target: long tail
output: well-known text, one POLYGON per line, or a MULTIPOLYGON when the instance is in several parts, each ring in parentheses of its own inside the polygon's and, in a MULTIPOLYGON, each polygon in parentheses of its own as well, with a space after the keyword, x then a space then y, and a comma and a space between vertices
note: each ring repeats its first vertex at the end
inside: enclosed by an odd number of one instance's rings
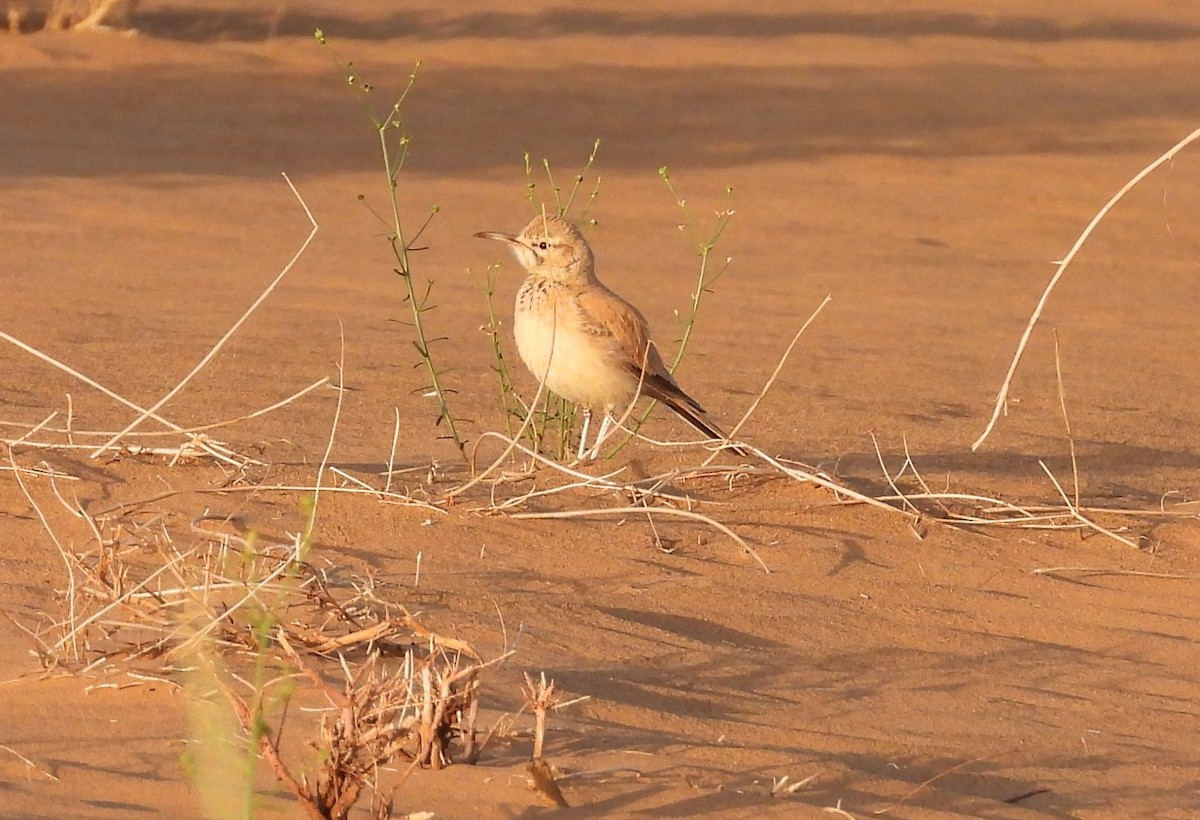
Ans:
MULTIPOLYGON (((729 436, 714 422, 708 418, 703 408, 693 399, 675 385, 668 383, 661 385, 648 380, 643 387, 643 393, 665 405, 701 433, 710 439, 724 441, 730 441, 729 436)), ((750 458, 750 453, 741 446, 729 447, 740 456, 750 458)))

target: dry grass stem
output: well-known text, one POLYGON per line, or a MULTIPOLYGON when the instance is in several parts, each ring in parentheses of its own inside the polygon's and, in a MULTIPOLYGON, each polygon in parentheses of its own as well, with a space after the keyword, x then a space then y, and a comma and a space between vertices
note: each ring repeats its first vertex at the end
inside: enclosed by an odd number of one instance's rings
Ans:
POLYGON ((933 783, 955 772, 972 765, 1003 755, 1012 753, 1017 748, 1013 748, 963 761, 940 772, 922 782, 898 799, 884 808, 871 812, 876 815, 882 815, 902 806, 910 799, 933 783))
POLYGON ((384 490, 389 493, 395 472, 395 457, 400 428, 400 418, 399 407, 394 407, 395 419, 393 435, 391 447, 389 454, 387 473, 384 490))
POLYGON ((1063 574, 1074 574, 1086 576, 1098 575, 1103 576, 1125 576, 1172 580, 1200 580, 1200 575, 1194 574, 1180 574, 1130 570, 1114 568, 1079 566, 1054 567, 1038 568, 1031 570, 1031 574, 1052 576, 1063 574))
MULTIPOLYGON (((756 410, 763 399, 775 382, 801 337, 821 312, 832 299, 832 294, 826 296, 794 335, 791 341, 777 363, 775 368, 748 409, 729 432, 730 440, 734 439, 756 410)), ((706 466, 716 457, 717 453, 713 453, 702 465, 706 466)))
POLYGON ((13 448, 21 445, 27 440, 47 426, 57 415, 57 410, 49 414, 41 421, 32 426, 23 434, 18 438, 14 440, 6 441, 11 452, 13 448))
MULTIPOLYGON (((144 418, 151 418, 178 433, 185 433, 184 428, 155 413, 145 410, 138 405, 67 365, 3 331, 0 331, 0 338, 46 362, 90 386, 109 397, 137 412, 145 414, 144 418)), ((244 466, 244 460, 240 460, 232 453, 218 444, 199 437, 193 437, 193 446, 219 460, 240 468, 244 466)), ((68 444, 47 445, 31 442, 21 442, 24 447, 51 447, 55 449, 75 449, 78 445, 68 444)), ((89 450, 93 445, 85 445, 89 450)))
MULTIPOLYGON (((902 436, 902 442, 905 461, 901 468, 902 472, 906 468, 910 469, 914 478, 918 483, 926 497, 932 499, 944 515, 950 516, 951 512, 943 502, 947 492, 936 493, 932 490, 919 471, 910 453, 906 436, 902 436)), ((950 480, 947 476, 947 487, 950 480)))
MULTIPOLYGON (((143 431, 131 431, 125 437, 160 437, 180 435, 192 435, 236 424, 266 415, 286 406, 328 383, 329 377, 323 377, 306 387, 268 406, 238 417, 191 427, 179 427, 169 430, 143 431)), ((64 428, 41 427, 42 431, 68 437, 67 445, 34 443, 33 446, 69 449, 81 449, 92 448, 96 445, 76 444, 74 437, 108 438, 113 435, 113 431, 84 431, 76 430, 69 424, 64 428)), ((28 426, 23 423, 0 420, 0 426, 28 426)), ((24 443, 20 440, 5 440, 6 444, 24 443)))
POLYGON ((893 513, 899 513, 914 519, 918 516, 910 511, 892 506, 875 498, 839 484, 830 479, 808 470, 789 466, 751 445, 742 445, 753 454, 783 475, 804 483, 811 483, 832 491, 840 496, 893 513))
POLYGON ((59 783, 61 779, 44 767, 39 765, 25 756, 21 754, 9 746, 0 743, 0 751, 7 752, 22 762, 30 770, 48 779, 59 783))
POLYGON ((1080 505, 1080 484, 1075 443, 1067 407, 1065 389, 1062 374, 1059 339, 1057 330, 1054 330, 1054 352, 1055 370, 1059 401, 1069 445, 1072 473, 1074 508, 1078 509, 1080 505))
POLYGON ((996 398, 992 415, 983 432, 971 446, 971 451, 976 451, 988 437, 1004 410, 1011 383, 1033 331, 1052 292, 1068 266, 1099 223, 1107 214, 1130 190, 1161 165, 1173 159, 1178 152, 1200 137, 1200 127, 1190 133, 1150 164, 1146 166, 1116 192, 1092 219, 1063 259, 1057 263, 1058 267, 1043 292, 1021 336, 1009 368, 996 398))
POLYGON ((345 390, 345 342, 344 327, 339 317, 338 323, 339 327, 340 351, 338 365, 337 400, 327 442, 317 474, 306 528, 304 534, 304 540, 308 540, 311 536, 316 519, 323 479, 332 452, 341 415, 345 390))
MULTIPOLYGON (((896 484, 894 479, 888 470, 875 435, 872 431, 870 436, 877 458, 882 473, 886 481, 896 495, 892 497, 899 499, 907 510, 919 516, 920 512, 899 489, 896 484)), ((896 478, 902 476, 906 467, 911 461, 906 461, 897 474, 896 478)))
MULTIPOLYGON (((531 425, 534 417, 534 413, 526 413, 525 419, 514 437, 509 441, 509 445, 493 462, 490 466, 465 483, 449 491, 445 496, 446 502, 451 502, 458 496, 482 482, 505 462, 509 457, 513 450, 518 448, 519 441, 531 425)), ((544 381, 540 381, 533 402, 534 406, 545 392, 544 381)), ((474 470, 476 452, 478 445, 478 441, 470 454, 469 462, 474 470)), ((499 438, 504 439, 498 434, 494 434, 499 438)))
POLYGON ((361 488, 367 493, 373 495, 378 495, 380 492, 365 481, 354 476, 342 469, 335 466, 326 467, 329 472, 340 478, 344 481, 361 488))
POLYGON ((91 457, 95 459, 153 415, 184 388, 217 354, 290 271, 306 250, 318 231, 319 226, 308 206, 287 175, 283 173, 283 178, 302 207, 311 225, 310 232, 297 251, 275 278, 250 306, 203 357, 197 365, 173 388, 148 409, 141 412, 139 416, 122 430, 92 452, 91 457))
POLYGON ((1047 475, 1062 498, 1070 514, 1081 524, 1097 532, 1138 551, 1141 547, 1134 542, 1102 526, 1086 516, 1075 506, 1074 506, 1057 479, 1043 461, 1039 459, 1038 463, 1047 475))
POLYGON ((548 512, 529 512, 508 514, 510 518, 531 520, 548 519, 569 519, 599 516, 624 516, 633 514, 644 515, 660 515, 683 518, 699 522, 711 527, 726 535, 757 563, 764 572, 770 574, 770 569, 757 552, 740 536, 731 529, 715 519, 696 512, 668 507, 624 507, 567 510, 548 512))

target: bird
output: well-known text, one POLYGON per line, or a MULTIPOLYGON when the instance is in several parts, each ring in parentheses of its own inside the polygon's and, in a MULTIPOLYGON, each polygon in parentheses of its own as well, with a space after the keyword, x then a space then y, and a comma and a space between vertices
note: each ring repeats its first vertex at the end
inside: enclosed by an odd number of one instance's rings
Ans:
MULTIPOLYGON (((584 415, 577 459, 595 459, 619 408, 622 412, 642 394, 663 404, 708 438, 728 442, 728 437, 708 415, 702 406, 679 386, 650 337, 648 322, 639 310, 601 282, 596 276, 594 252, 578 227, 560 215, 546 213, 535 217, 518 235, 494 231, 477 232, 474 236, 506 243, 528 275, 516 295, 513 330, 518 352, 527 369, 549 390, 582 408, 584 415), (593 412, 604 414, 593 448, 584 449, 593 412)), ((742 448, 731 446, 738 454, 747 455, 742 448)))

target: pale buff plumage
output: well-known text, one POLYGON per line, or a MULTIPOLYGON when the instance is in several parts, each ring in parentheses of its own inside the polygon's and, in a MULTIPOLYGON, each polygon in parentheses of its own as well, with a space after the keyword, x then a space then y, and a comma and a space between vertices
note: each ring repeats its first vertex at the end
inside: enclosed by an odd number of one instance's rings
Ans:
POLYGON ((579 454, 583 454, 588 420, 592 411, 604 413, 604 421, 590 454, 595 457, 613 414, 624 409, 641 394, 660 401, 710 439, 727 439, 718 426, 708 419, 702 407, 679 387, 650 338, 645 316, 598 280, 592 251, 579 229, 561 216, 547 215, 534 218, 518 236, 488 231, 475 236, 506 242, 528 274, 517 295, 514 317, 514 335, 520 357, 530 371, 551 391, 585 408, 586 416, 579 454))

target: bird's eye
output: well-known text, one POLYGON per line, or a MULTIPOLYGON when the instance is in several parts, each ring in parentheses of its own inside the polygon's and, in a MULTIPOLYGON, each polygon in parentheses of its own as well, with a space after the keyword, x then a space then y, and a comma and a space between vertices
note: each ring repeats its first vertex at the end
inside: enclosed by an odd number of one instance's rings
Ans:
POLYGON ((547 242, 543 240, 543 241, 539 242, 538 247, 543 250, 549 249, 548 248, 548 244, 547 242))

